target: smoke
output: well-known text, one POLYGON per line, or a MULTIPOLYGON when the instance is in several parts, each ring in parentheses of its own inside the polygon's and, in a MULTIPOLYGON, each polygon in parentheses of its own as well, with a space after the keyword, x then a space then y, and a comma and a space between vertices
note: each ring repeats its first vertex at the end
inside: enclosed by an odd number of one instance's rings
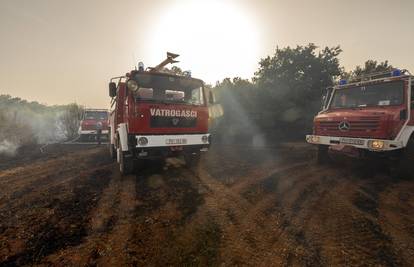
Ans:
POLYGON ((18 148, 19 147, 18 144, 15 143, 8 140, 2 140, 4 141, 0 141, 0 154, 3 154, 7 156, 13 156, 15 155, 18 148))
POLYGON ((303 116, 303 113, 301 109, 296 107, 293 107, 286 110, 282 113, 282 120, 286 122, 294 122, 296 121, 303 116))
POLYGON ((61 121, 62 115, 63 117, 63 112, 60 111, 56 112, 52 112, 44 114, 31 114, 30 119, 22 119, 22 122, 30 126, 31 130, 32 129, 34 141, 39 144, 54 143, 59 142, 65 140, 65 133, 61 121))
POLYGON ((0 95, 0 154, 11 156, 15 155, 19 148, 22 146, 53 143, 60 142, 66 139, 65 126, 62 119, 67 109, 67 106, 48 106, 40 104, 36 102, 28 102, 19 98, 13 98, 10 96, 0 95))

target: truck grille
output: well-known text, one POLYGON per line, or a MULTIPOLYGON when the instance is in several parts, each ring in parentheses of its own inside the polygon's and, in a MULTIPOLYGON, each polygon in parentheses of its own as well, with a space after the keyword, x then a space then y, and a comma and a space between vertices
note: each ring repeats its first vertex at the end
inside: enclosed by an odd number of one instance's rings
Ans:
POLYGON ((189 128, 196 127, 197 122, 197 118, 176 117, 151 117, 150 124, 151 128, 189 128))
POLYGON ((380 117, 372 116, 367 116, 365 117, 361 117, 357 120, 353 119, 345 120, 327 121, 323 121, 319 122, 317 129, 319 131, 323 133, 324 132, 339 132, 343 133, 350 132, 359 132, 374 131, 380 128, 380 117), (345 121, 348 122, 350 127, 347 131, 340 131, 339 126, 340 123, 345 121))
POLYGON ((96 125, 82 125, 81 128, 83 130, 96 130, 97 129, 96 125))

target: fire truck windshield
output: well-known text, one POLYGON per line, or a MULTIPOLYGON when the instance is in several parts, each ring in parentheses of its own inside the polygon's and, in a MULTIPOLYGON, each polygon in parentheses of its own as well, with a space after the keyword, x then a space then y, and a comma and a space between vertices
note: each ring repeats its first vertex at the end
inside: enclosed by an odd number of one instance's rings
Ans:
POLYGON ((374 84, 335 90, 334 94, 332 99, 330 108, 334 109, 341 108, 360 108, 376 106, 393 106, 402 104, 404 99, 404 85, 403 81, 393 81, 384 83, 374 84))
POLYGON ((108 115, 107 112, 103 111, 86 111, 85 114, 84 119, 89 120, 106 120, 108 115))
POLYGON ((148 88, 140 87, 135 93, 135 99, 138 101, 153 101, 177 103, 195 105, 204 105, 204 99, 202 87, 198 87, 189 89, 168 89, 152 88, 148 88))
POLYGON ((134 93, 136 101, 172 102, 193 105, 204 105, 203 84, 201 80, 188 77, 184 77, 160 73, 147 73, 138 73, 134 76, 134 80, 138 82, 139 88, 134 93))

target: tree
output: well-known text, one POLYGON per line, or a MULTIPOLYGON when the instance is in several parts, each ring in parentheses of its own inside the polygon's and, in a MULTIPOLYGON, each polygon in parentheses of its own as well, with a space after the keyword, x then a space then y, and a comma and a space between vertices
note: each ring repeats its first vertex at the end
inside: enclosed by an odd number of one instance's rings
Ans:
POLYGON ((68 139, 71 139, 76 137, 78 132, 80 120, 82 119, 83 111, 84 113, 84 108, 81 106, 75 103, 66 106, 66 109, 63 114, 61 118, 61 120, 64 130, 65 134, 68 139))
POLYGON ((359 66, 357 66, 354 70, 347 73, 344 72, 343 78, 350 79, 354 79, 357 77, 369 74, 381 72, 390 71, 394 69, 394 67, 387 62, 389 61, 379 62, 379 63, 375 60, 368 60, 364 63, 363 67, 359 66))
POLYGON ((342 70, 339 64, 338 56, 342 51, 339 46, 330 48, 326 47, 318 51, 318 47, 312 43, 305 46, 298 46, 295 48, 287 47, 282 49, 277 48, 274 55, 266 57, 259 62, 259 69, 255 74, 254 81, 259 91, 258 98, 258 104, 262 109, 271 110, 273 119, 279 127, 284 128, 287 134, 295 132, 301 135, 311 130, 313 116, 320 109, 320 99, 322 90, 327 87, 332 85, 342 74, 342 70))

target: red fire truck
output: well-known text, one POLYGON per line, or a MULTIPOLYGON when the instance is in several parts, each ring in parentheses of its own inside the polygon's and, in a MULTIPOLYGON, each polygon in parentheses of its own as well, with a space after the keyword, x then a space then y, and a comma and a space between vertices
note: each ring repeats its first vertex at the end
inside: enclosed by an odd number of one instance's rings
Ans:
POLYGON ((95 141, 97 137, 98 130, 101 130, 101 135, 107 138, 109 132, 108 129, 108 111, 105 109, 93 109, 89 108, 84 111, 80 124, 78 132, 81 141, 95 141))
POLYGON ((391 71, 359 77, 349 83, 345 80, 341 80, 338 85, 327 89, 323 99, 322 109, 314 119, 313 135, 306 135, 307 142, 318 145, 318 163, 325 163, 330 160, 329 151, 334 149, 349 152, 353 152, 357 155, 373 155, 382 156, 392 160, 397 170, 407 173, 408 167, 414 163, 414 109, 414 77, 406 70, 395 69, 391 71))
POLYGON ((167 64, 178 62, 174 59, 179 55, 167 53, 167 59, 153 68, 144 69, 144 64, 140 62, 137 70, 132 70, 124 76, 112 78, 109 84, 109 94, 112 99, 111 105, 113 109, 110 113, 110 152, 113 158, 118 160, 121 174, 129 174, 146 159, 161 159, 171 156, 183 156, 190 167, 198 162, 201 153, 208 150, 210 142, 210 135, 208 131, 209 114, 208 109, 208 102, 214 101, 212 95, 206 95, 203 80, 192 78, 190 72, 186 72, 182 75, 173 74, 164 68, 167 64))

